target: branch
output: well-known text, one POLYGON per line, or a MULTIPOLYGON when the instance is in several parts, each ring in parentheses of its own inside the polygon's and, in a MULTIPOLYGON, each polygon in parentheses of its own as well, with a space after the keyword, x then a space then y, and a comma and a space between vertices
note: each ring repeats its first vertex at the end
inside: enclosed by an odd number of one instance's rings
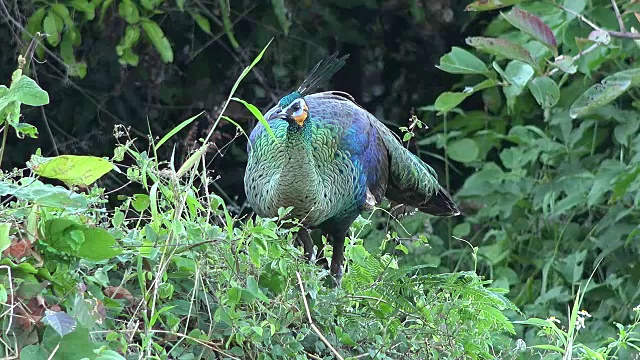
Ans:
POLYGON ((338 359, 343 360, 345 359, 338 352, 330 343, 324 336, 313 322, 308 305, 306 298, 306 294, 301 277, 299 272, 296 272, 296 274, 301 292, 304 305, 306 312, 307 318, 311 327, 314 331, 327 346, 338 359))
POLYGON ((622 17, 620 13, 619 9, 616 3, 616 0, 611 0, 612 6, 614 10, 619 26, 620 30, 620 32, 625 33, 627 33, 625 26, 623 22, 622 17))
POLYGON ((618 22, 621 27, 621 31, 611 31, 603 29, 598 26, 586 18, 582 15, 560 4, 553 2, 556 6, 569 13, 572 14, 595 30, 604 32, 608 33, 611 37, 616 38, 622 38, 627 39, 640 40, 640 33, 627 32, 624 27, 617 5, 615 5, 615 0, 611 0, 614 5, 614 10, 618 19, 618 22))

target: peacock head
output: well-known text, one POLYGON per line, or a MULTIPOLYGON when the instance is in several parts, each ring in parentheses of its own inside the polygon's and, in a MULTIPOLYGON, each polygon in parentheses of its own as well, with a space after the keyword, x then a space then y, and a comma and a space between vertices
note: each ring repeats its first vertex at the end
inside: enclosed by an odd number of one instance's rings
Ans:
POLYGON ((277 107, 267 120, 276 119, 285 119, 289 124, 289 128, 296 130, 301 129, 310 117, 309 108, 303 96, 309 95, 319 87, 344 66, 346 60, 348 55, 338 58, 336 52, 329 57, 320 61, 311 71, 296 91, 282 98, 279 102, 277 107))
POLYGON ((279 103, 278 106, 279 111, 274 112, 270 118, 271 119, 279 118, 286 120, 290 126, 294 126, 297 128, 302 128, 309 117, 309 109, 304 99, 299 92, 296 91, 282 98, 279 103))

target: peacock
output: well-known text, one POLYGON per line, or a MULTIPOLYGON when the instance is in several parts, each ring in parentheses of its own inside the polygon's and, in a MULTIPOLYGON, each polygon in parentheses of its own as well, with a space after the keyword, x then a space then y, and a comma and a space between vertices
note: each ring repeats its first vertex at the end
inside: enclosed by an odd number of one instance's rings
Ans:
POLYGON ((308 261, 314 261, 315 255, 309 230, 320 229, 334 249, 329 271, 338 286, 342 282, 345 240, 348 229, 361 212, 371 209, 385 199, 435 216, 455 216, 461 213, 445 189, 440 186, 435 171, 415 155, 403 147, 397 136, 380 121, 356 102, 350 94, 338 91, 312 93, 344 66, 347 55, 339 59, 336 53, 318 62, 296 91, 283 97, 263 116, 271 128, 272 134, 260 122, 251 132, 247 148, 248 160, 244 180, 247 199, 256 214, 263 217, 277 217, 279 207, 292 207, 291 216, 300 220, 304 228, 297 233, 308 261))

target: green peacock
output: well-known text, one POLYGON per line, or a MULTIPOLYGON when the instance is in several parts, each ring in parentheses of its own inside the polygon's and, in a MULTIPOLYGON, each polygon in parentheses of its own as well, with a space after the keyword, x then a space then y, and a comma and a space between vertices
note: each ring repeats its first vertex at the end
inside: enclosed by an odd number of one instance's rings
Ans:
POLYGON ((337 53, 318 63, 296 91, 284 97, 264 115, 276 139, 259 123, 250 134, 248 149, 248 163, 244 179, 247 198, 255 213, 263 217, 277 217, 279 207, 294 207, 290 215, 300 220, 305 228, 297 234, 308 260, 315 259, 313 244, 309 233, 309 229, 320 229, 334 248, 329 271, 339 285, 343 274, 344 242, 348 229, 361 212, 372 208, 385 199, 437 216, 455 216, 461 212, 445 189, 439 185, 436 174, 432 168, 402 146, 396 135, 370 113, 358 104, 351 95, 340 91, 314 92, 343 66, 348 55, 338 59, 337 53))

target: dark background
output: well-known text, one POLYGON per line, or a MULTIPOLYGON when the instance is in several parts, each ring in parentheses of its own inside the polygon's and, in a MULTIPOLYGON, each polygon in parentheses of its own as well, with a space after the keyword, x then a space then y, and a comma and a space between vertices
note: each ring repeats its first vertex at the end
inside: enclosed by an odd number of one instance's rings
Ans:
MULTIPOLYGON (((99 156, 112 156, 115 143, 113 132, 114 123, 131 126, 131 136, 144 140, 149 132, 161 137, 182 121, 205 109, 206 114, 172 140, 178 143, 179 158, 184 158, 197 139, 205 136, 239 75, 271 38, 276 38, 262 60, 240 86, 236 95, 266 111, 277 99, 295 89, 315 62, 335 51, 350 55, 347 64, 331 82, 330 88, 349 92, 367 109, 394 129, 407 124, 410 116, 415 114, 432 127, 435 121, 415 109, 431 104, 441 92, 451 87, 456 78, 437 69, 438 59, 453 46, 464 43, 464 32, 470 24, 477 27, 456 1, 398 1, 345 0, 291 2, 287 8, 291 26, 286 36, 274 13, 274 8, 270 1, 232 1, 230 19, 234 22, 233 33, 241 47, 234 48, 219 21, 220 13, 217 2, 188 2, 187 7, 210 16, 212 36, 200 30, 187 12, 177 11, 170 1, 166 3, 167 12, 157 19, 174 51, 174 63, 164 64, 149 41, 140 41, 134 50, 141 56, 137 67, 120 65, 115 49, 128 24, 118 15, 116 5, 107 9, 102 20, 87 22, 81 27, 82 44, 75 49, 76 58, 88 63, 86 78, 70 77, 55 48, 32 64, 33 75, 50 95, 51 103, 42 110, 36 108, 25 111, 25 120, 40 130, 39 139, 20 140, 11 135, 2 168, 22 167, 38 147, 46 157, 61 154, 89 154, 99 156)), ((246 141, 229 122, 222 121, 216 130, 208 168, 220 176, 216 184, 230 197, 244 198, 242 179, 246 158, 244 152, 246 141)), ((38 5, 28 2, 7 4, 0 11, 3 21, 0 30, 0 76, 6 84, 15 68, 18 53, 23 51, 28 43, 20 28, 38 5)), ((240 124, 248 134, 256 120, 239 103, 232 102, 225 114, 240 124)), ((107 188, 121 186, 119 179, 113 174, 105 179, 107 188)), ((431 159, 430 163, 440 172, 442 167, 439 160, 431 159)), ((167 160, 169 152, 160 155, 167 160)))

